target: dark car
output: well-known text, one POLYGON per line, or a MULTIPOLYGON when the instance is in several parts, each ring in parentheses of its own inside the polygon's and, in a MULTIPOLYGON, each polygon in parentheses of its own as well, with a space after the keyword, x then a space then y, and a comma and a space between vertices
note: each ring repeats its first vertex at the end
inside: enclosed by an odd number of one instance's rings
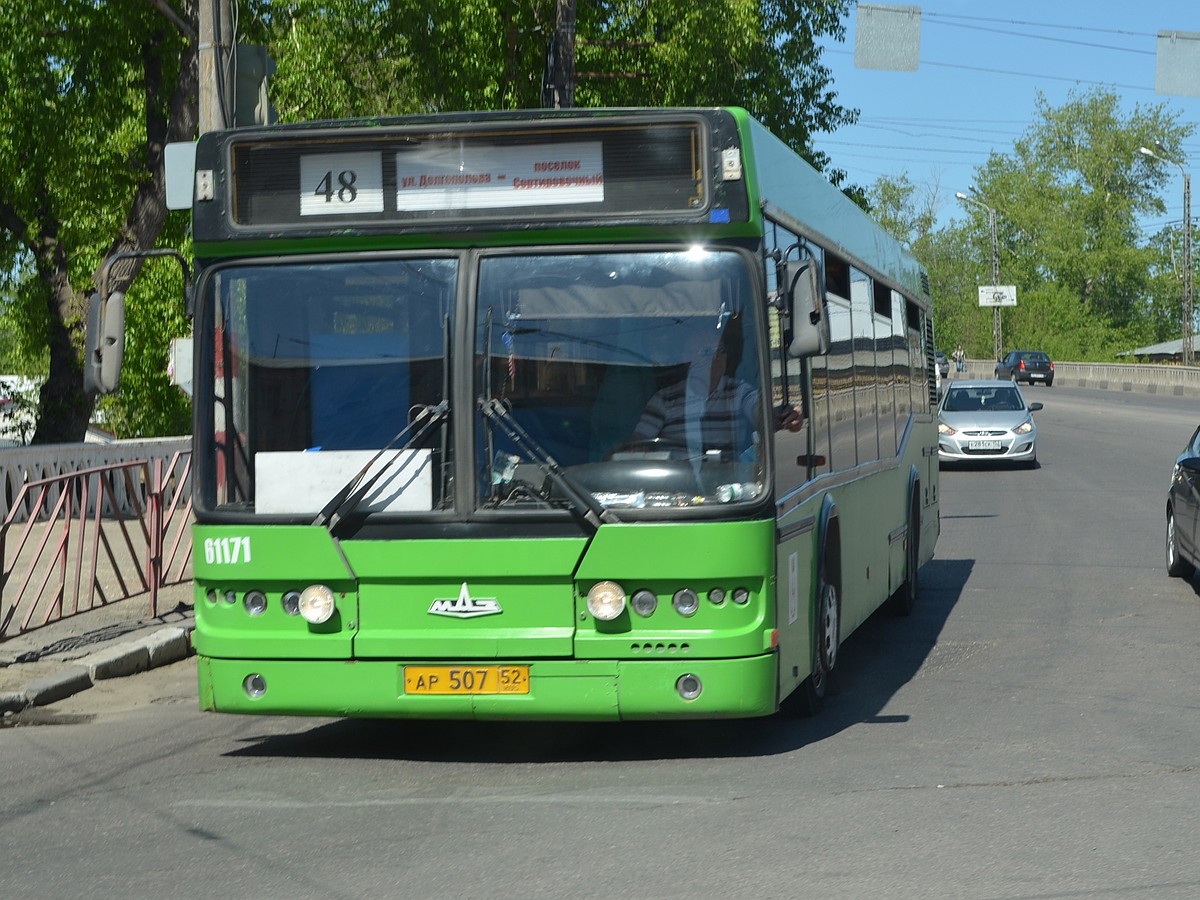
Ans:
POLYGON ((1054 379, 1054 364, 1045 352, 1030 350, 1012 350, 1002 359, 997 361, 995 372, 995 379, 1009 379, 1015 382, 1025 382, 1031 385, 1040 383, 1051 387, 1054 379))
POLYGON ((1186 447, 1175 459, 1166 506, 1166 535, 1165 546, 1167 572, 1174 577, 1191 577, 1200 561, 1200 480, 1200 426, 1191 437, 1186 447))
POLYGON ((942 350, 935 350, 935 362, 942 377, 946 379, 949 375, 950 362, 942 350))

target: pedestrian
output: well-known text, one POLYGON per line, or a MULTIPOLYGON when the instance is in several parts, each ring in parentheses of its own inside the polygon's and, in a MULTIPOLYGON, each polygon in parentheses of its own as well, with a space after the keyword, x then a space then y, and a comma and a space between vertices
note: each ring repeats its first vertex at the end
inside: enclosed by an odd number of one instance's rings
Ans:
POLYGON ((965 352, 960 342, 956 348, 952 356, 956 366, 956 371, 960 373, 965 372, 965 352))

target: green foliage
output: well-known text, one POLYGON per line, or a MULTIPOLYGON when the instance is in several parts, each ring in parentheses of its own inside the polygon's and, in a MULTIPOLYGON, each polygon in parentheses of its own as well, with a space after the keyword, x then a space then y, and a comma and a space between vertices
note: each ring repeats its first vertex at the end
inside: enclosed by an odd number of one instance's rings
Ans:
MULTIPOLYGON (((1134 342, 1154 336, 1159 323, 1146 319, 1160 287, 1151 276, 1156 253, 1139 242, 1138 218, 1163 210, 1159 192, 1166 177, 1160 166, 1137 151, 1155 135, 1174 145, 1192 133, 1193 126, 1179 123, 1178 116, 1161 103, 1122 111, 1117 95, 1098 88, 1072 97, 1059 109, 1039 100, 1039 118, 1016 143, 1011 155, 996 154, 976 173, 980 199, 997 211, 1001 283, 1018 285, 1018 308, 1003 311, 1005 347, 1059 345, 1058 357, 1084 361, 1111 359, 1134 342)), ((980 283, 990 283, 990 234, 984 209, 971 205, 971 245, 979 261, 980 283)))
MULTIPOLYGON (((247 25, 251 38, 267 44, 279 67, 270 91, 281 121, 470 110, 540 108, 548 45, 555 31, 555 0, 383 0, 369 5, 369 14, 360 0, 262 0, 249 5, 247 25)), ((850 0, 730 0, 722 4, 659 0, 608 0, 576 4, 576 107, 742 105, 822 169, 829 160, 811 149, 811 135, 852 122, 857 114, 838 105, 829 70, 820 64, 819 36, 843 37, 850 0)))
MULTIPOLYGON (((147 263, 126 296, 126 346, 120 391, 99 399, 99 419, 105 428, 121 438, 171 436, 191 433, 191 400, 170 381, 168 370, 171 338, 191 336, 191 323, 185 314, 182 272, 175 260, 165 259, 147 263)), ((188 249, 181 234, 178 246, 188 249)), ((164 235, 164 243, 170 243, 168 235, 164 235)))
MULTIPOLYGON (((154 3, 143 0, 40 0, 36 4, 0 3, 0 27, 8 38, 0 55, 0 267, 0 297, 6 327, 0 353, 19 372, 48 376, 38 433, 44 440, 81 439, 90 404, 80 385, 85 310, 97 271, 108 254, 128 247, 182 246, 187 215, 174 212, 165 223, 137 205, 155 175, 151 161, 173 109, 169 104, 198 35, 196 0, 154 3), (182 32, 167 12, 189 20, 182 32)), ((548 45, 556 29, 556 0, 245 0, 239 4, 238 40, 266 44, 278 67, 269 90, 281 121, 480 109, 540 107, 548 45)), ((822 169, 829 161, 811 150, 811 135, 853 120, 854 113, 839 106, 816 39, 827 34, 842 38, 851 0, 744 0, 699 4, 679 0, 601 0, 577 5, 576 106, 743 105, 822 169)), ((188 428, 187 403, 165 377, 169 340, 190 330, 179 309, 180 285, 172 263, 158 261, 145 266, 128 292, 126 357, 120 395, 101 401, 105 422, 123 438, 177 432, 188 428)))
POLYGON ((179 67, 181 41, 153 5, 132 0, 44 0, 36 4, 0 3, 0 26, 7 38, 0 56, 0 247, 0 271, 5 272, 5 323, 16 336, 9 349, 24 372, 44 371, 48 377, 37 429, 42 440, 81 439, 89 410, 80 379, 86 299, 91 292, 93 274, 126 226, 134 193, 149 179, 146 123, 151 114, 166 115, 165 109, 148 110, 150 73, 173 82, 179 67))
POLYGON ((896 178, 880 177, 865 191, 866 206, 882 227, 898 240, 910 247, 915 248, 928 240, 936 222, 935 196, 931 192, 922 197, 918 197, 918 187, 912 183, 907 174, 902 174, 896 178))
POLYGON ((912 247, 929 271, 935 304, 935 332, 940 347, 952 347, 960 340, 970 357, 987 359, 992 355, 994 311, 978 307, 977 286, 993 283, 993 248, 989 207, 995 210, 999 284, 1017 285, 1018 307, 1001 310, 1003 348, 1035 347, 1063 360, 1108 361, 1132 347, 1177 337, 1180 330, 1180 264, 1176 235, 1160 234, 1143 243, 1138 226, 1139 218, 1165 211, 1160 194, 1169 174, 1162 165, 1137 151, 1160 137, 1168 147, 1177 146, 1195 130, 1162 104, 1122 111, 1117 96, 1102 89, 1074 95, 1059 109, 1039 100, 1039 121, 1033 123, 1008 154, 996 153, 977 171, 975 201, 965 203, 966 221, 933 231, 933 198, 920 198, 907 176, 879 180, 866 192, 871 211, 889 231, 912 247))

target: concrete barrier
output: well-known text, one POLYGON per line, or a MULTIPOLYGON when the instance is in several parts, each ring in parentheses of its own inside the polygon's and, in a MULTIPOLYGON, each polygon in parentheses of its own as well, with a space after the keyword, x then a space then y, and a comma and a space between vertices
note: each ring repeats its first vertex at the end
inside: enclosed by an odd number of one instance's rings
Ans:
MULTIPOLYGON (((1109 364, 1062 362, 1055 361, 1054 384, 1065 386, 1188 397, 1200 397, 1200 367, 1191 367, 1145 364, 1109 364)), ((951 366, 950 378, 994 378, 995 362, 991 360, 966 360, 966 371, 960 374, 951 366)))

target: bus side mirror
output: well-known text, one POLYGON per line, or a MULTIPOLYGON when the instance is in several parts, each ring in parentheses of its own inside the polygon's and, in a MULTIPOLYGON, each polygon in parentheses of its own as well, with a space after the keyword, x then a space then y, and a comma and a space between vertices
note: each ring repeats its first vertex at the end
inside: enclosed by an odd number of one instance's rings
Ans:
POLYGON ((807 259, 800 261, 788 262, 784 268, 787 285, 787 298, 790 326, 790 337, 787 349, 788 355, 794 358, 804 358, 827 353, 830 345, 830 333, 823 295, 820 288, 818 266, 815 260, 807 259))
POLYGON ((110 394, 119 388, 125 341, 125 292, 114 292, 104 299, 99 292, 92 294, 89 301, 84 366, 84 390, 88 393, 110 394))

